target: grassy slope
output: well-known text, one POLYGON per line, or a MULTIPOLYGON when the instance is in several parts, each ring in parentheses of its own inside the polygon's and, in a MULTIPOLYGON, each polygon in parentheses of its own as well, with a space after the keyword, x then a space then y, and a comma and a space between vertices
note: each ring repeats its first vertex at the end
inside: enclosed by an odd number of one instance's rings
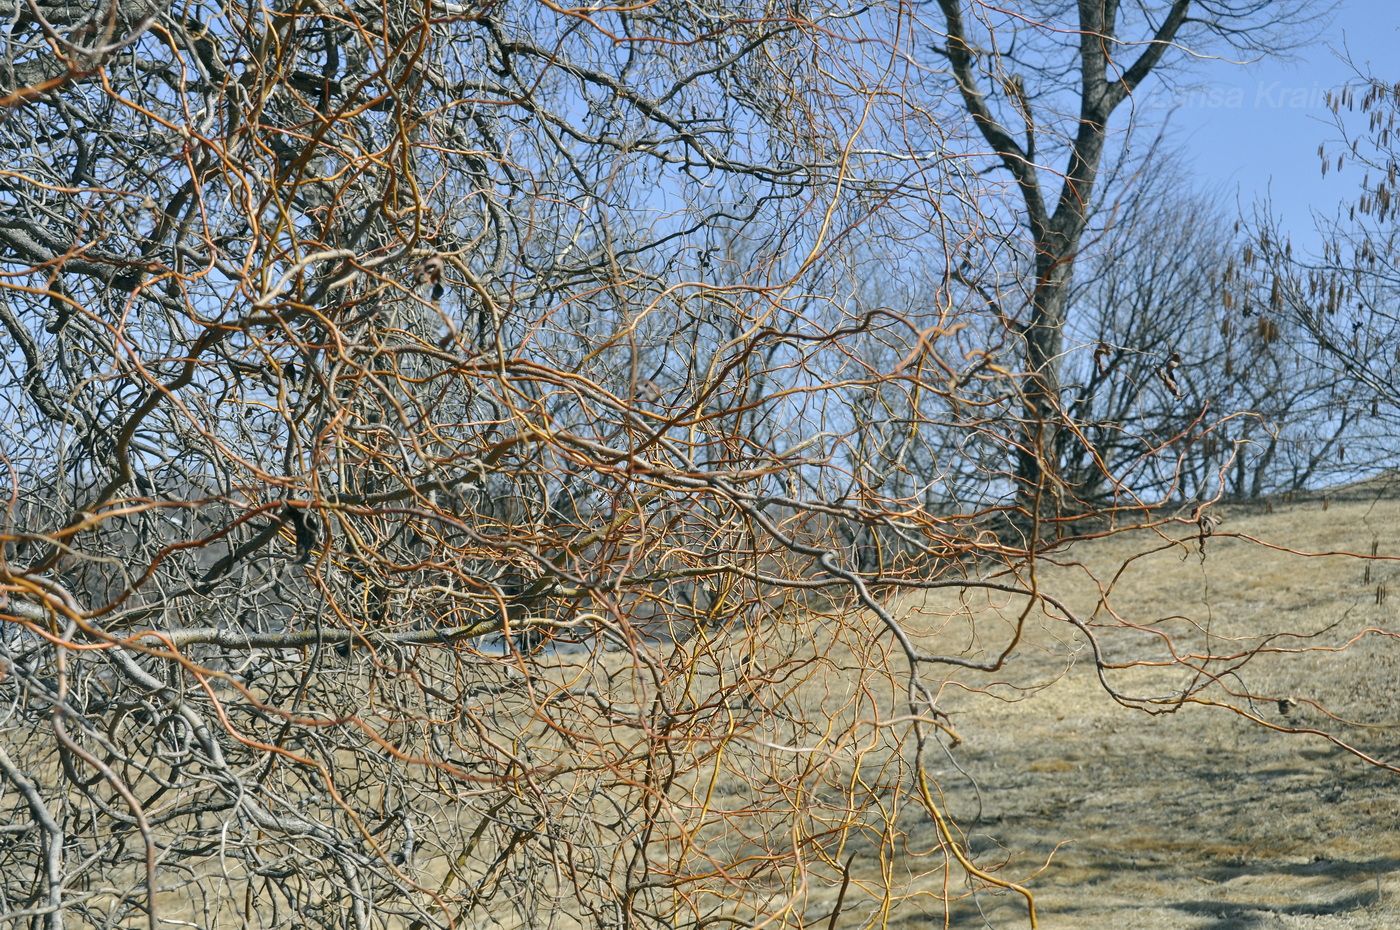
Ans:
MULTIPOLYGON (((1154 718, 1116 705, 1105 694, 1065 624, 1039 619, 1024 649, 998 675, 950 674, 945 703, 965 740, 956 757, 980 788, 981 820, 976 791, 949 766, 941 773, 949 802, 985 863, 1011 857, 1003 876, 1030 876, 1061 842, 1049 869, 1033 880, 1045 927, 1216 928, 1400 928, 1400 776, 1377 770, 1317 736, 1276 733, 1219 708, 1190 706, 1154 718)), ((1300 701, 1285 717, 1275 702, 1233 702, 1274 724, 1323 728, 1361 750, 1400 765, 1400 621, 1400 562, 1373 563, 1367 583, 1364 563, 1349 557, 1301 557, 1229 535, 1242 534, 1295 549, 1334 550, 1400 556, 1400 504, 1394 489, 1368 488, 1252 513, 1228 510, 1201 558, 1198 539, 1128 562, 1110 598, 1122 620, 1169 632, 1181 647, 1223 649, 1283 630, 1318 634, 1312 639, 1278 639, 1279 646, 1340 645, 1367 628, 1374 630, 1343 651, 1258 656, 1222 682, 1235 690, 1300 701), (1377 585, 1389 587, 1384 604, 1377 604, 1377 585)), ((1155 541, 1138 535, 1076 545, 1041 571, 1041 583, 1088 618, 1097 606, 1097 585, 1155 541)), ((983 894, 953 910, 952 926, 1027 926, 1019 898, 983 894)), ((1114 629, 1103 634, 1109 657, 1161 655, 1160 638, 1114 629)), ((1140 693, 1164 693, 1187 677, 1178 669, 1115 674, 1114 683, 1140 693)), ((995 648, 1018 604, 978 610, 974 628, 987 647, 995 648)), ((942 912, 901 907, 893 926, 926 926, 942 912)), ((954 619, 935 640, 967 635, 974 622, 954 619)), ((932 614, 951 613, 951 603, 929 598, 932 614)))

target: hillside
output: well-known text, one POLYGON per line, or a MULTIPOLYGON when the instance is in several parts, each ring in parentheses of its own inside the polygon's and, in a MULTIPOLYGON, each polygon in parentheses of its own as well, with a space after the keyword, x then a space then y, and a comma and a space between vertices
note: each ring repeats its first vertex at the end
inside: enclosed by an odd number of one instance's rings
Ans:
MULTIPOLYGON (((984 864, 1009 858, 1002 876, 1030 880, 1045 927, 1216 928, 1388 928, 1400 926, 1400 776, 1365 763, 1311 730, 1323 731, 1363 753, 1397 766, 1400 573, 1400 504, 1394 486, 1370 484, 1271 508, 1226 508, 1202 552, 1200 537, 1180 527, 1156 540, 1137 534, 1075 545, 1039 570, 1043 589, 1061 596, 1100 633, 1108 659, 1166 654, 1161 638, 1122 629, 1125 623, 1171 635, 1177 645, 1229 653, 1228 644, 1257 645, 1271 632, 1315 634, 1268 641, 1292 653, 1255 655, 1237 672, 1215 664, 1221 682, 1201 694, 1255 716, 1262 725, 1224 707, 1188 705, 1157 717, 1119 706, 1103 690, 1079 640, 1060 622, 1036 622, 1029 641, 998 674, 949 674, 942 702, 963 740, 952 756, 967 775, 940 765, 946 800, 984 864), (1098 585, 1120 572, 1109 598, 1120 620, 1096 612, 1098 585), (1304 553, 1370 553, 1373 546, 1389 562, 1304 553)), ((1026 926, 1020 897, 983 894, 953 912, 952 926, 1026 926)), ((1187 677, 1178 667, 1109 673, 1111 683, 1139 693, 1171 690, 1187 677)), ((976 625, 991 647, 1015 604, 979 611, 976 625)), ((927 926, 931 914, 906 905, 891 926, 927 926)), ((952 604, 930 597, 921 607, 935 616, 952 616, 952 604)))

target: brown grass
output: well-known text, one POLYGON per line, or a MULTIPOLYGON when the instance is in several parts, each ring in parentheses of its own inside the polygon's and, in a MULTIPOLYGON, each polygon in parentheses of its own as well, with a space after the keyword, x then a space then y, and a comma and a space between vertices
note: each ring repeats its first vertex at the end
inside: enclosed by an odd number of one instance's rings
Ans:
MULTIPOLYGON (((1121 706, 1105 691, 1080 630, 1039 604, 1025 616, 1025 638, 1000 670, 986 673, 938 666, 924 676, 959 743, 925 749, 937 801, 957 826, 960 848, 979 868, 1027 885, 1037 900, 1042 927, 1390 929, 1400 923, 1400 782, 1356 754, 1400 764, 1398 600, 1376 604, 1377 584, 1400 588, 1400 498, 1359 492, 1349 500, 1308 500, 1267 512, 1225 509, 1212 537, 1189 525, 1071 544, 1035 566, 1036 583, 1092 629, 1109 663, 1108 683, 1123 693, 1152 698, 1180 691, 1193 677, 1171 653, 1249 654, 1263 645, 1285 650, 1206 664, 1205 704, 1150 704, 1156 715, 1121 706), (1373 543, 1382 559, 1366 563, 1373 543)), ((1020 895, 971 881, 946 849, 916 794, 903 684, 908 670, 874 617, 798 610, 789 609, 702 633, 682 644, 651 644, 645 662, 625 649, 537 656, 540 680, 605 688, 619 712, 657 698, 700 704, 720 686, 681 675, 659 686, 643 672, 670 668, 729 675, 741 662, 762 681, 749 699, 730 692, 726 704, 698 712, 688 733, 715 751, 678 775, 655 822, 660 845, 698 876, 717 863, 728 873, 687 884, 678 909, 722 904, 736 917, 789 904, 777 926, 896 927, 1025 927, 1027 910, 1020 895), (740 863, 768 855, 792 860, 760 882, 746 882, 740 863)), ((922 650, 986 661, 1002 651, 1027 606, 1024 596, 953 587, 893 604, 922 650)), ((487 840, 469 857, 462 850, 489 798, 483 796, 420 827, 420 853, 408 870, 424 886, 456 894, 480 879, 498 849, 487 840)), ((256 901, 223 889, 224 867, 211 860, 196 882, 169 882, 161 896, 163 914, 179 919, 217 910, 223 926, 240 926, 245 907, 269 922, 256 901)), ((536 731, 531 752, 568 761, 568 745, 536 731)), ((605 771, 556 786, 577 804, 605 771)), ((556 926, 588 926, 587 915, 557 913, 556 926)), ((646 746, 616 744, 599 756, 620 758, 646 746)), ((354 704, 357 678, 340 681, 340 698, 354 704)), ((519 732, 530 734, 531 708, 519 706, 519 732)), ((592 810, 600 823, 614 814, 601 796, 592 810)), ((500 913, 499 926, 523 926, 518 916, 500 913)), ((590 852, 604 868, 615 849, 590 852)), ((615 738, 637 740, 636 732, 619 725, 615 738)), ((334 899, 338 889, 307 890, 334 899)))
MULTIPOLYGON (((1039 568, 1039 583, 1095 625, 1110 659, 1166 657, 1165 633, 1179 650, 1246 651, 1265 643, 1300 652, 1254 655, 1236 672, 1228 662, 1213 666, 1222 681, 1201 694, 1226 706, 1188 706, 1156 717, 1118 706, 1104 693, 1080 638, 1063 622, 1035 613, 1027 643, 998 674, 955 672, 943 678, 944 705, 963 740, 948 764, 937 766, 948 803, 982 862, 1006 862, 1001 874, 1025 880, 1036 894, 1044 927, 1219 928, 1223 927, 1400 927, 1400 781, 1316 734, 1273 731, 1241 714, 1287 729, 1320 731, 1392 765, 1400 764, 1400 645, 1395 601, 1376 604, 1377 584, 1400 588, 1400 503, 1389 488, 1358 489, 1345 500, 1316 498, 1267 512, 1225 509, 1222 523, 1203 544, 1192 527, 1154 538, 1142 533, 1074 545, 1039 568), (1363 563, 1373 544, 1385 561, 1363 563), (1294 700, 1285 716, 1276 702, 1294 700)), ((907 606, 928 612, 939 639, 979 643, 983 656, 998 648, 1021 602, 989 603, 957 623, 955 598, 946 595, 907 606)), ((1024 926, 1024 907, 1015 895, 983 894, 952 909, 951 926, 1024 926)), ((1179 667, 1110 672, 1109 683, 1135 693, 1153 694, 1181 687, 1188 675, 1179 667)), ((899 910, 890 926, 939 925, 943 908, 911 901, 899 910)))

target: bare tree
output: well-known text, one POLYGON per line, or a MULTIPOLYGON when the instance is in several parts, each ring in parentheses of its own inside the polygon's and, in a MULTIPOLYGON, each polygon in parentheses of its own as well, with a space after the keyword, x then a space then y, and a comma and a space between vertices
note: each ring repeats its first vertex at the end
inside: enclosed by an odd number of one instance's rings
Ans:
POLYGON ((1015 182, 1016 214, 1026 231, 1021 299, 1003 307, 1007 322, 1024 343, 1023 438, 1017 455, 1016 476, 1027 498, 1064 494, 1058 462, 1065 442, 1061 376, 1071 281, 1097 206, 1119 192, 1101 190, 1106 163, 1117 150, 1111 127, 1116 112, 1131 105, 1140 86, 1181 59, 1183 48, 1206 53, 1211 47, 1257 51, 1273 47, 1308 9, 1309 4, 1263 4, 1225 0, 1188 0, 1122 5, 1116 0, 1087 0, 1034 4, 1031 10, 1004 11, 987 4, 940 0, 941 26, 946 38, 935 50, 944 59, 965 110, 997 163, 1015 182))
POLYGON ((1112 223, 1080 257, 1081 275, 1070 297, 1063 375, 1068 440, 1060 453, 1067 481, 1100 507, 1132 505, 1158 499, 1208 500, 1220 494, 1237 501, 1297 490, 1350 474, 1345 463, 1347 442, 1364 452, 1354 415, 1359 401, 1351 385, 1337 380, 1304 352, 1305 334, 1293 322, 1258 302, 1254 277, 1237 262, 1242 236, 1205 195, 1183 194, 1186 179, 1162 166, 1119 207, 1112 223))
MULTIPOLYGON (((917 667, 933 661, 874 593, 878 586, 928 580, 933 565, 971 564, 982 548, 973 519, 941 523, 873 493, 831 501, 823 494, 857 436, 842 391, 886 377, 850 363, 845 341, 876 324, 821 296, 877 204, 919 204, 875 151, 905 130, 902 96, 877 92, 888 64, 866 55, 867 37, 896 34, 901 12, 672 2, 594 13, 526 3, 203 5, 35 3, 22 8, 5 37, 0 212, 7 508, 3 532, 2 805, 21 830, 0 833, 0 923, 51 926, 145 922, 325 927, 523 925, 684 926, 753 921, 782 907, 779 890, 816 871, 819 884, 841 880, 830 850, 883 821, 876 794, 853 793, 838 745, 815 766, 793 747, 827 730, 801 697, 871 629, 820 612, 873 618, 898 650, 861 663, 852 684, 902 697, 910 722, 888 738, 888 787, 944 821, 913 773, 942 724, 917 667), (911 541, 912 561, 888 580, 852 561, 836 530, 846 522, 894 524, 911 541)), ((997 887, 945 825, 940 848, 997 887)), ((846 709, 841 747, 864 739, 855 707, 846 709)), ((891 315, 877 324, 917 337, 918 327, 891 315)))
MULTIPOLYGON (((1145 689, 1126 673, 1163 666, 1159 645, 1104 656, 1104 630, 1039 583, 1035 564, 1055 542, 999 531, 1035 514, 1007 501, 1009 451, 1025 445, 1011 337, 967 259, 1004 259, 1006 213, 954 143, 973 130, 934 108, 906 53, 911 19, 906 6, 671 0, 585 9, 530 2, 283 2, 259 5, 35 0, 19 8, 4 39, 0 94, 0 412, 0 926, 696 927, 838 922, 858 897, 867 906, 1010 893, 1037 923, 1033 892, 973 848, 947 813, 931 765, 960 739, 936 698, 959 674, 1000 674, 1038 615, 1090 654, 1109 699, 1153 714, 1179 710, 1266 641, 1219 643, 1207 626, 1166 637, 1186 685, 1145 689), (1014 604, 989 638, 945 637, 900 599, 935 591, 1014 604), (906 891, 886 863, 907 850, 944 890, 906 891)), ((1195 532, 1198 514, 1140 508, 1134 515, 1159 532, 1195 532)), ((1099 73, 1111 69, 1113 5, 1089 49, 1099 73)), ((1073 257, 1080 207, 1068 207, 1056 254, 1073 257)), ((1067 189, 1087 198, 1095 169, 1083 155, 1067 189)), ((1171 37, 1159 23, 1143 53, 1149 71, 1171 37)), ((1058 316, 1044 317, 1044 360, 1058 357, 1058 316)), ((1220 699, 1235 710, 1260 696, 1237 690, 1220 699)), ((971 68, 970 38, 945 50, 971 68)), ((1032 26, 1057 43, 1055 15, 1032 26)))
POLYGON ((1276 219, 1263 210, 1239 259, 1249 275, 1254 303, 1297 328, 1303 335, 1300 346, 1313 364, 1350 392, 1346 414, 1355 422, 1357 468, 1368 459, 1376 466, 1394 462, 1394 430, 1400 414, 1400 352, 1396 348, 1400 335, 1400 228, 1396 221, 1396 181, 1400 161, 1393 129, 1400 110, 1400 94, 1391 82, 1367 75, 1329 94, 1338 141, 1318 146, 1323 174, 1352 179, 1355 186, 1343 201, 1339 215, 1319 220, 1320 255, 1297 250, 1276 219))

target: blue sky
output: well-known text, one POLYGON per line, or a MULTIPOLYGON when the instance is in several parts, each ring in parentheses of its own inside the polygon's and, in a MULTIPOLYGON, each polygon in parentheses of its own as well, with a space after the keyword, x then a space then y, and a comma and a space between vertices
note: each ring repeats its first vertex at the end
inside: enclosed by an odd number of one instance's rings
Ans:
POLYGON ((1359 65, 1369 64, 1378 76, 1400 82, 1400 0, 1342 0, 1330 20, 1310 28, 1317 36, 1292 53, 1292 61, 1270 58, 1243 64, 1221 61, 1188 62, 1173 93, 1156 89, 1148 105, 1170 111, 1170 140, 1203 189, 1219 197, 1226 212, 1250 214, 1256 203, 1268 198, 1300 247, 1314 244, 1312 210, 1330 214, 1356 191, 1357 176, 1332 172, 1323 178, 1317 153, 1318 143, 1339 137, 1324 101, 1326 91, 1354 78, 1355 72, 1338 55, 1347 50, 1359 65))

